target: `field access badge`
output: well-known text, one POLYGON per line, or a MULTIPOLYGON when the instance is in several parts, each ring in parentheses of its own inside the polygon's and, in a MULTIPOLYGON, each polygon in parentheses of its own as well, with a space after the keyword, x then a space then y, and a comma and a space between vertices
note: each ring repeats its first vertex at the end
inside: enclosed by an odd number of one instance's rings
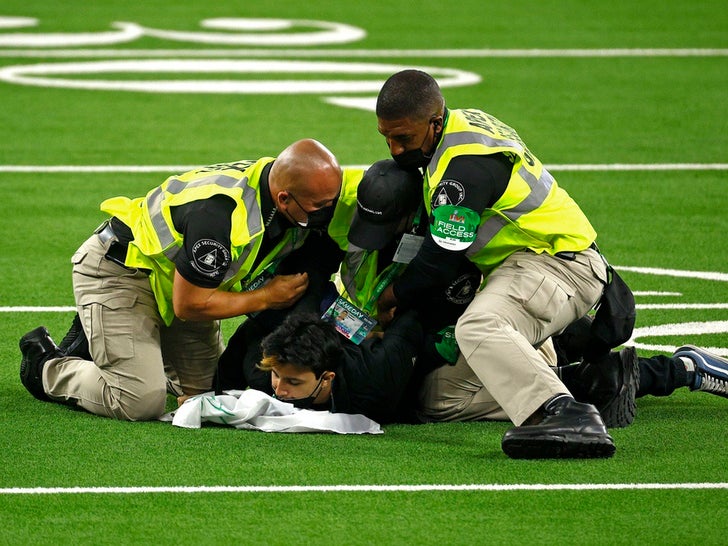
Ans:
POLYGON ((434 219, 430 229, 434 241, 441 247, 450 250, 462 250, 468 248, 475 240, 480 218, 476 212, 470 209, 453 205, 443 205, 432 210, 434 219))

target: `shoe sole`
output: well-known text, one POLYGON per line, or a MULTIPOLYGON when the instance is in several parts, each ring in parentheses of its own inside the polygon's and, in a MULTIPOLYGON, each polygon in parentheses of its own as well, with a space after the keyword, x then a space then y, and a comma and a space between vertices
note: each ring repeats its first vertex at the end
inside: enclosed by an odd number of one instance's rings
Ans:
POLYGON ((507 439, 502 442, 502 449, 507 456, 514 459, 541 459, 564 458, 611 458, 617 450, 609 434, 590 437, 580 435, 578 441, 565 436, 555 435, 545 435, 540 437, 507 439))
POLYGON ((639 369, 637 356, 635 352, 634 358, 630 358, 626 365, 622 370, 623 384, 618 395, 604 407, 599 409, 601 415, 606 427, 611 428, 624 428, 630 425, 634 420, 636 413, 636 404, 635 400, 639 377, 639 369))
MULTIPOLYGON (((19 342, 19 347, 22 355, 19 374, 21 382, 28 392, 37 399, 43 401, 50 401, 50 399, 43 389, 42 384, 42 379, 37 377, 34 368, 36 363, 31 363, 26 353, 30 345, 39 341, 44 337, 51 337, 48 331, 45 327, 41 326, 22 336, 19 342)), ((48 355, 46 359, 52 356, 48 355)))

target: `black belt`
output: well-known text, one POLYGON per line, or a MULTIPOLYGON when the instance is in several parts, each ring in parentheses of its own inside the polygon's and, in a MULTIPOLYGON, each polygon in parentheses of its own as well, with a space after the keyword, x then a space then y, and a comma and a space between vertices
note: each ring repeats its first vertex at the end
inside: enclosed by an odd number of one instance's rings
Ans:
MULTIPOLYGON (((554 254, 554 256, 568 261, 573 261, 576 259, 576 255, 583 251, 562 251, 554 254)), ((599 253, 598 247, 594 241, 586 250, 591 249, 595 250, 599 253)))

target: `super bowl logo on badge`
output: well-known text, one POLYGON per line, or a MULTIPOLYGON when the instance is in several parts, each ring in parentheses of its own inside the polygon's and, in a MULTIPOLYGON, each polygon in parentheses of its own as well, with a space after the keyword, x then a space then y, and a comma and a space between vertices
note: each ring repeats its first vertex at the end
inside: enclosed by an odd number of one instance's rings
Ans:
POLYGON ((225 246, 215 240, 207 239, 200 239, 192 246, 192 257, 191 264, 196 270, 205 275, 210 276, 215 276, 219 271, 227 269, 230 262, 230 252, 225 246))
POLYGON ((444 205, 433 210, 433 221, 430 228, 432 237, 436 244, 444 248, 451 250, 462 250, 470 246, 475 239, 477 230, 479 223, 479 215, 475 212, 466 208, 456 207, 452 205, 444 205))

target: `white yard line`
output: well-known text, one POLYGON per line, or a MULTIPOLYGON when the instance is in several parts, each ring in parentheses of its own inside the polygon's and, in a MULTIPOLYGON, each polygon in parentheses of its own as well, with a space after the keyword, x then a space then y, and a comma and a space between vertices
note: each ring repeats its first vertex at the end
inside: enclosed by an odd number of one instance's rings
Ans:
MULTIPOLYGON (((689 309, 695 310, 706 309, 728 309, 728 303, 688 303, 682 304, 678 303, 664 304, 653 303, 639 304, 635 304, 637 309, 668 309, 672 310, 689 309)), ((0 313, 19 313, 23 312, 40 313, 58 313, 75 312, 77 308, 70 306, 0 306, 0 313)))
POLYGON ((170 493, 279 493, 302 492, 412 492, 435 491, 509 491, 618 490, 683 490, 728 489, 728 483, 720 482, 715 483, 703 482, 701 483, 639 483, 573 484, 465 484, 381 485, 333 485, 311 486, 169 486, 147 487, 39 487, 29 488, 17 487, 0 489, 1 495, 71 494, 147 494, 170 493))
POLYGON ((5 306, 0 308, 0 313, 30 312, 75 312, 77 308, 70 306, 5 306))
POLYGON ((721 57, 728 56, 728 49, 722 48, 608 48, 586 49, 391 49, 293 49, 263 48, 197 49, 77 49, 0 49, 0 57, 15 58, 111 58, 115 57, 134 58, 150 57, 159 58, 240 57, 361 58, 410 58, 414 57, 427 58, 603 58, 626 57, 721 57))

